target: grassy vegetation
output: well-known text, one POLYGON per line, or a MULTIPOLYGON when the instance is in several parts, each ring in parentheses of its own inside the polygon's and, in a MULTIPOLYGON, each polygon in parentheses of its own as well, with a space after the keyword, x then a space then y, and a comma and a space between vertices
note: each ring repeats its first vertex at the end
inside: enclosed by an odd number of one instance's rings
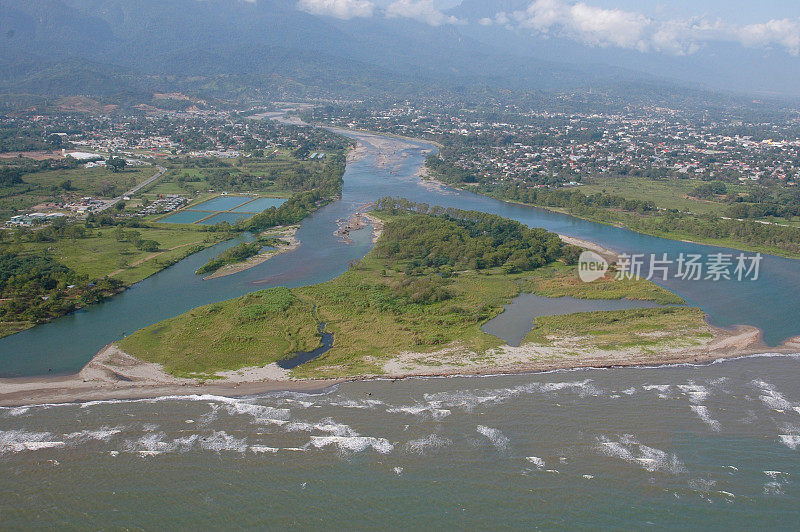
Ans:
POLYGON ((289 245, 286 241, 277 238, 262 236, 256 240, 251 242, 243 242, 234 247, 224 251, 219 255, 211 259, 203 266, 195 272, 199 275, 212 273, 227 265, 239 263, 261 253, 263 248, 268 246, 273 247, 289 245))
POLYGON ((178 160, 170 162, 167 174, 146 191, 145 198, 152 200, 160 194, 179 194, 198 198, 212 190, 216 192, 250 192, 277 197, 288 197, 302 189, 297 187, 293 180, 294 176, 319 174, 325 171, 327 159, 308 160, 298 159, 287 153, 279 153, 265 158, 247 158, 229 160, 211 159, 196 161, 188 161, 178 160))
POLYGON ((120 228, 108 227, 86 229, 81 231, 64 231, 75 235, 40 241, 17 239, 0 243, 0 258, 6 267, 14 270, 0 272, 0 281, 9 276, 6 283, 0 282, 0 337, 20 331, 91 303, 102 300, 180 260, 193 253, 231 237, 229 233, 203 231, 200 227, 178 226, 165 228, 144 226, 121 233, 126 236, 120 240, 120 228), (142 242, 158 243, 155 249, 143 249, 142 242))
MULTIPOLYGON (((5 218, 22 211, 28 210, 35 205, 47 202, 67 201, 85 196, 116 197, 137 184, 153 176, 156 170, 152 166, 132 167, 116 173, 103 167, 86 168, 82 167, 40 171, 26 174, 22 177, 23 183, 0 187, 0 217, 5 218)), ((6 160, 5 165, 11 164, 6 160)))
MULTIPOLYGON (((118 241, 116 228, 111 227, 91 230, 86 238, 62 239, 50 242, 26 242, 21 245, 23 254, 31 255, 45 253, 77 272, 92 279, 97 279, 108 276, 118 279, 129 285, 137 282, 192 253, 231 237, 229 233, 204 231, 202 227, 181 225, 172 227, 144 227, 135 229, 143 239, 156 241, 159 245, 157 251, 144 251, 139 249, 130 241, 118 241)), ((1 249, 14 244, 5 244, 1 249)))
POLYGON ((615 280, 613 271, 608 272, 605 277, 590 283, 581 281, 575 268, 558 263, 551 267, 539 269, 532 275, 528 285, 523 290, 540 296, 551 297, 563 297, 567 296, 583 299, 624 299, 652 301, 665 305, 686 303, 681 297, 643 278, 615 280))
POLYGON ((643 348, 677 342, 698 344, 701 338, 707 338, 712 335, 704 327, 704 313, 698 308, 667 307, 648 309, 634 309, 615 311, 577 313, 565 316, 538 317, 533 328, 523 341, 544 345, 552 345, 565 339, 577 340, 581 345, 589 345, 605 350, 616 350, 630 348, 643 348))
POLYGON ((313 306, 299 299, 287 288, 277 288, 253 293, 233 301, 205 306, 147 328, 123 340, 120 345, 149 361, 162 363, 165 370, 177 376, 209 378, 216 371, 263 364, 279 359, 298 351, 313 349, 319 342, 313 306))
MULTIPOLYGON (((319 345, 318 322, 325 322, 327 331, 334 334, 333 347, 320 357, 294 369, 291 375, 301 378, 321 378, 384 373, 383 364, 401 352, 430 353, 452 345, 480 354, 503 343, 499 338, 483 332, 479 326, 503 311, 503 306, 522 291, 535 290, 549 294, 567 294, 579 297, 615 298, 628 296, 665 302, 677 302, 667 291, 646 281, 614 281, 612 277, 587 289, 576 286, 572 280, 574 269, 559 263, 513 273, 503 265, 477 270, 464 270, 443 275, 435 256, 429 266, 422 266, 417 258, 398 259, 398 254, 385 257, 386 237, 401 234, 406 225, 397 222, 410 216, 384 215, 386 226, 381 244, 350 271, 329 282, 293 289, 277 288, 200 308, 141 330, 119 342, 122 349, 142 359, 161 363, 170 374, 208 378, 218 371, 265 365, 282 359, 298 351, 308 351, 319 345)), ((596 326, 634 318, 624 326, 635 331, 665 331, 680 334, 703 327, 702 312, 693 308, 651 309, 642 314, 603 313, 596 326)), ((613 328, 597 338, 600 343, 611 345, 613 328)), ((559 316, 554 323, 571 324, 572 317, 559 316)), ((468 240, 464 245, 473 250, 475 242, 468 240)), ((439 223, 430 225, 439 236, 439 223)), ((646 336, 631 337, 649 342, 646 336)))
POLYGON ((659 209, 675 209, 688 212, 724 215, 729 205, 721 201, 703 200, 691 197, 692 193, 698 185, 697 180, 671 178, 662 180, 654 180, 647 177, 623 176, 625 177, 610 177, 592 180, 579 189, 587 195, 598 193, 618 194, 632 200, 653 201, 659 209))

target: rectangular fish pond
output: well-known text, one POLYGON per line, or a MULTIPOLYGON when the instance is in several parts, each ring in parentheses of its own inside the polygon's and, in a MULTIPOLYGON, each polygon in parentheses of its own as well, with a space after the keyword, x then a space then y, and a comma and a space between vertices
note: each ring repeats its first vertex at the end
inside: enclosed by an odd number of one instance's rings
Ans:
POLYGON ((163 223, 213 225, 218 223, 227 222, 233 224, 243 219, 249 218, 272 207, 280 207, 286 200, 281 198, 221 195, 170 215, 158 222, 163 223))

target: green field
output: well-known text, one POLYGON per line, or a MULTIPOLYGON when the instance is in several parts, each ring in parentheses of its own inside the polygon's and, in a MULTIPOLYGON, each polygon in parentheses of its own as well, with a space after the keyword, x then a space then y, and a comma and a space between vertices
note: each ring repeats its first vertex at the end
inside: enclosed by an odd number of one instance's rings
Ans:
POLYGON ((217 193, 224 191, 231 192, 248 192, 277 197, 288 197, 298 191, 298 187, 290 185, 289 180, 300 173, 312 174, 320 172, 324 166, 325 160, 301 160, 286 154, 278 154, 268 158, 219 160, 207 166, 191 167, 178 160, 168 162, 168 173, 144 193, 145 198, 152 199, 160 194, 179 194, 191 197, 201 197, 213 190, 217 193))
MULTIPOLYGON (((138 331, 120 342, 123 350, 144 360, 160 363, 173 375, 213 379, 216 372, 263 365, 280 360, 298 351, 308 351, 319 345, 318 322, 325 322, 327 331, 334 334, 334 345, 322 356, 291 371, 297 378, 324 378, 384 373, 383 364, 401 352, 429 353, 451 346, 480 355, 503 344, 499 338, 481 331, 480 326, 503 310, 503 306, 523 290, 552 294, 557 290, 579 297, 614 298, 627 297, 677 303, 679 299, 648 281, 615 281, 612 276, 588 289, 576 286, 576 269, 557 262, 531 271, 508 273, 504 267, 462 271, 445 279, 429 272, 416 275, 406 274, 410 262, 381 259, 376 248, 355 267, 334 280, 321 284, 292 289, 279 288, 254 293, 237 299, 205 306, 138 331)), ((705 330, 702 312, 695 309, 669 307, 638 314, 603 313, 602 322, 610 324, 624 317, 626 330, 637 330, 630 341, 648 345, 654 332, 683 336, 705 330)), ((586 318, 576 313, 570 316, 559 316, 555 323, 565 326, 571 322, 577 328, 586 318)), ((607 345, 613 338, 602 334, 597 341, 607 345)))
POLYGON ((585 185, 580 187, 581 191, 587 195, 604 192, 608 194, 621 196, 632 200, 653 201, 660 209, 676 209, 682 211, 694 213, 711 213, 724 216, 727 206, 724 202, 706 201, 689 197, 697 186, 703 184, 700 180, 679 179, 673 178, 662 180, 655 180, 643 177, 605 177, 593 179, 585 185))
POLYGON ((0 217, 5 219, 15 214, 28 210, 35 205, 47 202, 78 199, 85 196, 112 198, 117 196, 153 176, 156 171, 151 165, 140 167, 131 167, 116 173, 103 167, 64 169, 42 171, 26 174, 22 178, 24 183, 0 188, 0 217), (71 188, 66 191, 62 185, 68 180, 71 188))
MULTIPOLYGON (((159 271, 166 265, 171 264, 199 250, 231 237, 229 233, 204 231, 200 227, 182 225, 171 227, 146 227, 132 229, 141 234, 141 239, 154 240, 159 243, 159 250, 154 252, 140 251, 132 242, 119 242, 115 235, 115 228, 104 228, 91 231, 87 238, 63 239, 52 242, 28 242, 21 244, 24 254, 48 253, 55 259, 79 273, 87 275, 91 279, 97 279, 108 276, 118 279, 129 285, 137 282, 159 271)), ((12 244, 0 245, 1 251, 12 244)))

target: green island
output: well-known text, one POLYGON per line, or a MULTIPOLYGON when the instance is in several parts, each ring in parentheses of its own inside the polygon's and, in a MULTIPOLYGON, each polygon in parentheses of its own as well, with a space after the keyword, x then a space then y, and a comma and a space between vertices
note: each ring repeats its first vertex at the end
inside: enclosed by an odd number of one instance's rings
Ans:
POLYGON ((196 274, 201 275, 213 273, 225 266, 243 262, 248 259, 261 253, 264 247, 269 247, 288 246, 289 243, 281 239, 261 235, 256 240, 249 242, 243 242, 229 249, 224 251, 217 256, 211 259, 204 265, 200 268, 196 270, 196 274))
MULTIPOLYGON (((322 355, 291 370, 293 378, 327 378, 436 371, 441 368, 489 366, 521 362, 518 354, 510 358, 501 339, 482 331, 480 326, 503 311, 503 307, 523 291, 551 297, 568 296, 599 299, 640 299, 675 305, 683 302, 680 298, 644 279, 616 280, 613 275, 591 284, 579 282, 574 264, 578 249, 562 242, 558 235, 486 213, 445 209, 384 197, 374 213, 385 225, 374 250, 338 278, 321 284, 290 289, 277 287, 195 309, 138 331, 118 343, 119 349, 144 361, 159 363, 172 376, 214 380, 219 372, 266 365, 320 346, 319 323, 335 336, 332 347, 322 355)), ((584 313, 538 319, 520 350, 536 347, 528 353, 528 362, 566 359, 588 350, 631 349, 645 352, 698 346, 712 338, 700 309, 677 306, 584 313)))

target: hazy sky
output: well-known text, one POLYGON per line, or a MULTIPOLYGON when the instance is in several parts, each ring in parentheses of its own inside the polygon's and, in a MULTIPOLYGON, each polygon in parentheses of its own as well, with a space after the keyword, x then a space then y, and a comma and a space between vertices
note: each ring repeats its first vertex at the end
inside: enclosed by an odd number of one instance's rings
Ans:
POLYGON ((747 0, 672 0, 668 1, 658 0, 596 0, 585 2, 607 8, 615 8, 641 12, 649 16, 657 17, 661 16, 678 17, 702 16, 717 17, 733 22, 744 24, 764 21, 777 18, 800 18, 800 0, 763 0, 759 1, 747 0))
MULTIPOLYGON (((691 55, 710 45, 725 44, 765 50, 778 50, 800 58, 800 0, 777 0, 757 2, 750 0, 596 0, 531 0, 515 6, 526 6, 508 13, 501 10, 508 2, 485 0, 486 11, 478 24, 549 37, 569 39, 592 47, 629 49, 645 53, 662 53, 680 56, 691 55)), ((298 0, 298 7, 310 13, 344 19, 378 16, 413 19, 433 26, 462 25, 469 22, 442 11, 457 4, 459 0, 298 0)))

